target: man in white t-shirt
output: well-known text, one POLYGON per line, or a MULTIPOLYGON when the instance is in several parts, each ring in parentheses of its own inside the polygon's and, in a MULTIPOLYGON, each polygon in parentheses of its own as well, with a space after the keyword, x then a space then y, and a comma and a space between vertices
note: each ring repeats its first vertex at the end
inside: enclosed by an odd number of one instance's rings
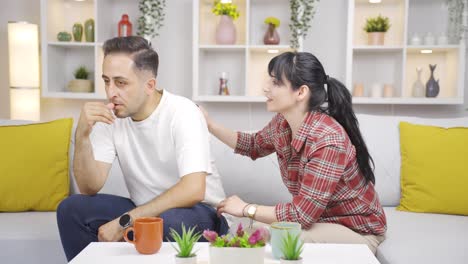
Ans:
POLYGON ((158 55, 144 38, 134 36, 109 39, 104 45, 103 79, 109 103, 92 102, 84 104, 76 131, 74 166, 74 175, 81 194, 71 196, 58 205, 57 218, 62 243, 68 261, 72 259, 92 241, 122 241, 124 229, 132 225, 133 220, 140 217, 159 216, 164 219, 164 239, 169 238, 169 228, 173 228, 180 233, 182 222, 187 227, 196 226, 196 231, 207 229, 214 230, 221 234, 227 233, 228 225, 223 216, 218 216, 214 208, 225 196, 218 173, 210 156, 209 135, 204 117, 195 104, 186 98, 174 95, 165 90, 157 90, 158 55), (116 157, 120 164, 131 199, 107 194, 98 194, 107 179, 112 163, 116 157))

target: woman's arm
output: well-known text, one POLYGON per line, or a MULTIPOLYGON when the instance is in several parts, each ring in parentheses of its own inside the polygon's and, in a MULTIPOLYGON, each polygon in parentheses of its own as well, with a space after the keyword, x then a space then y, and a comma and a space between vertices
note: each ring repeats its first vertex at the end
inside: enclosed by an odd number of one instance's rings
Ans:
POLYGON ((277 124, 278 116, 274 117, 267 126, 257 133, 251 134, 240 132, 236 132, 225 127, 217 123, 211 119, 206 111, 202 106, 200 108, 205 117, 209 131, 212 134, 224 143, 233 149, 239 154, 250 157, 255 160, 257 158, 266 156, 274 152, 275 150, 273 139, 274 137, 274 126, 277 124))

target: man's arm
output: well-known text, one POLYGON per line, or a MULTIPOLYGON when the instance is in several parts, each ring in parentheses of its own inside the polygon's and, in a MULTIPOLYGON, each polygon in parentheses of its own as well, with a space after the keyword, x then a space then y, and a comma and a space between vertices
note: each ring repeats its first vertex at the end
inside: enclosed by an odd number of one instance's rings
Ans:
POLYGON ((111 104, 106 105, 102 103, 87 103, 83 106, 76 131, 75 140, 75 148, 73 166, 74 175, 79 189, 82 194, 93 195, 97 193, 103 186, 108 176, 111 167, 110 163, 101 162, 94 159, 93 150, 90 138, 91 131, 96 122, 101 122, 109 124, 113 123, 114 118, 109 111, 115 106, 111 104))
POLYGON ((103 186, 107 178, 112 164, 107 163, 94 160, 94 157, 91 142, 89 137, 83 137, 79 138, 76 135, 75 146, 74 158, 73 165, 73 170, 76 181, 79 189, 82 194, 93 195, 97 193, 103 186))
MULTIPOLYGON (((180 179, 179 182, 163 193, 147 203, 135 208, 128 212, 133 220, 142 217, 158 216, 169 209, 176 208, 184 208, 191 207, 200 202, 204 199, 207 173, 203 172, 197 172, 195 173, 187 174, 180 179)), ((119 224, 119 217, 99 227, 98 240, 102 242, 122 241, 123 231, 119 224)))
POLYGON ((182 177, 177 184, 176 184, 163 193, 147 203, 132 210, 129 213, 134 220, 139 217, 152 216, 158 216, 162 213, 170 209, 177 208, 191 207, 204 200, 205 194, 206 179, 207 173, 203 172, 195 172, 182 177))

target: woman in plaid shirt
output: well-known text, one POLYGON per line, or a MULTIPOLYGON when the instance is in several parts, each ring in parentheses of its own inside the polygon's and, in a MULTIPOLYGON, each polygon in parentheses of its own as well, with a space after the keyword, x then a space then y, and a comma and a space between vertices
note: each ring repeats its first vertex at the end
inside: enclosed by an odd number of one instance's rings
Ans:
POLYGON ((273 58, 268 65, 268 72, 271 78, 264 90, 267 100, 267 111, 279 113, 260 131, 253 134, 232 131, 216 123, 204 112, 210 132, 241 155, 250 156, 253 160, 276 152, 283 181, 293 197, 292 201, 271 206, 265 206, 247 203, 236 196, 232 196, 222 201, 218 207, 218 214, 225 213, 239 217, 249 216, 257 221, 267 224, 278 221, 287 221, 301 223, 305 242, 332 243, 350 243, 367 244, 375 254, 378 245, 383 241, 386 228, 386 218, 374 187, 373 161, 360 132, 352 106, 350 93, 342 83, 326 74, 321 63, 314 55, 304 52, 287 52, 273 58))

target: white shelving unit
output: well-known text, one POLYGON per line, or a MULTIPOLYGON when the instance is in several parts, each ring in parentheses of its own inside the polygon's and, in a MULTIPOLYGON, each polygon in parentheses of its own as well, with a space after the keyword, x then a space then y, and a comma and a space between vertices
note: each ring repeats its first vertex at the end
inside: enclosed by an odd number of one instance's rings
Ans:
POLYGON ((85 1, 63 0, 41 0, 41 26, 42 96, 54 98, 89 99, 106 99, 103 81, 101 77, 103 56, 102 48, 103 42, 110 38, 117 36, 117 26, 123 13, 128 14, 133 27, 133 35, 137 29, 137 19, 139 15, 138 2, 133 0, 89 0, 85 1), (57 40, 57 34, 62 31, 72 32, 72 25, 77 22, 83 24, 89 18, 95 19, 95 42, 85 42, 84 31, 82 42, 61 42, 57 40), (67 83, 74 78, 73 73, 78 67, 84 65, 91 73, 88 79, 93 81, 94 91, 90 93, 76 93, 67 91, 67 83))
POLYGON ((262 89, 262 83, 268 78, 267 69, 268 62, 275 56, 286 51, 292 51, 289 45, 290 34, 288 25, 290 21, 289 0, 233 0, 232 2, 237 5, 240 12, 240 17, 234 23, 236 27, 237 36, 235 45, 216 45, 215 40, 215 33, 219 18, 211 12, 213 5, 213 0, 193 0, 193 97, 194 101, 213 102, 266 102, 262 89), (279 18, 281 22, 278 32, 280 36, 280 45, 263 45, 263 37, 267 27, 263 21, 267 16, 273 16, 279 18), (222 72, 228 72, 228 87, 230 92, 229 96, 218 96, 219 84, 219 77, 222 72))
POLYGON ((463 104, 464 92, 465 48, 464 42, 454 43, 448 45, 418 46, 409 45, 410 34, 432 32, 437 38, 437 34, 447 32, 448 11, 443 9, 443 0, 382 0, 381 3, 373 4, 366 0, 349 0, 348 12, 347 54, 346 75, 346 85, 351 91, 356 83, 364 83, 365 97, 353 97, 353 103, 358 104, 419 104, 423 105, 432 104, 463 104), (391 27, 385 36, 385 46, 367 46, 367 36, 363 28, 368 17, 374 17, 380 14, 390 18, 391 27), (435 98, 418 98, 412 97, 412 87, 417 78, 416 68, 420 66, 423 70, 421 80, 425 85, 430 76, 429 64, 438 64, 434 74, 436 80, 439 79, 440 89, 439 95, 435 98), (391 84, 394 89, 394 97, 380 98, 369 97, 371 88, 374 83, 391 84), (423 49, 432 52, 431 54, 422 53, 423 49))

